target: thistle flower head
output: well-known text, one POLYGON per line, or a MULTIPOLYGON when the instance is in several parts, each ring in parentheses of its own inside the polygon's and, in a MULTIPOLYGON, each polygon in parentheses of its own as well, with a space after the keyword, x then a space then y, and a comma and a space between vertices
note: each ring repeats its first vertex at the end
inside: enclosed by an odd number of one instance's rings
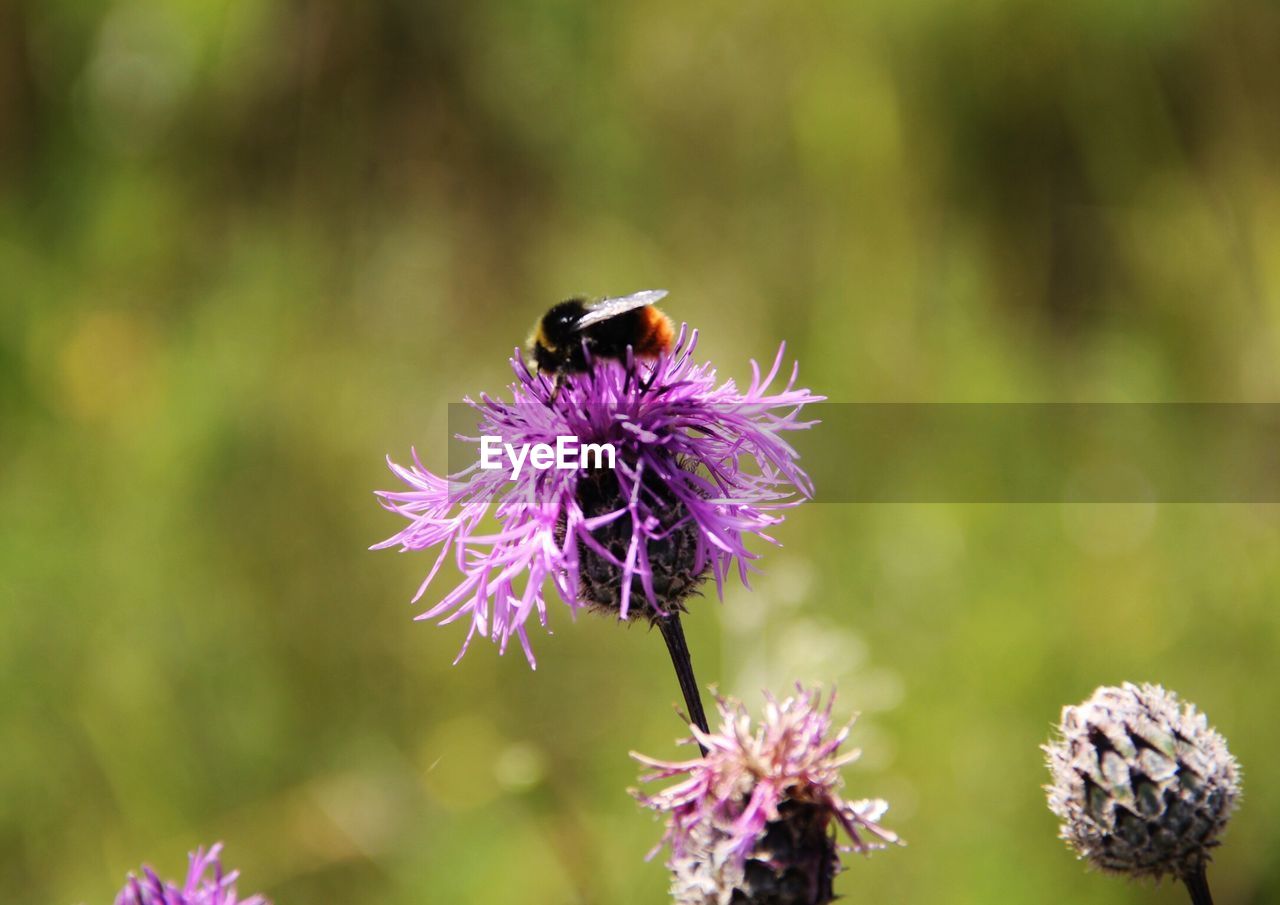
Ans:
POLYGON ((475 636, 488 636, 504 649, 514 635, 531 663, 535 663, 526 628, 531 615, 547 627, 546 584, 575 612, 581 605, 606 610, 624 621, 640 614, 653 620, 679 608, 710 574, 719 588, 736 567, 744 583, 753 554, 746 544, 752 536, 771 541, 767 531, 783 519, 780 511, 812 493, 811 485, 782 433, 810 426, 799 418, 800 408, 821 398, 795 386, 796 369, 781 388, 771 389, 782 364, 783 347, 764 377, 753 361, 751 385, 740 390, 732 380, 719 383, 713 368, 692 358, 697 336, 683 327, 674 348, 653 362, 596 360, 585 373, 569 375, 559 387, 548 375, 533 373, 517 352, 510 361, 515 374, 508 401, 485 396, 467 402, 479 413, 478 438, 494 437, 516 449, 556 445, 558 438, 572 438, 576 445, 609 444, 615 451, 613 468, 481 469, 482 460, 445 479, 427 471, 414 451, 412 465, 388 464, 408 490, 378 492, 383 506, 408 520, 406 527, 374 548, 438 549, 437 560, 414 599, 418 600, 450 556, 464 576, 461 582, 418 618, 470 623, 459 659, 475 636), (497 520, 496 530, 483 525, 488 514, 497 520))
POLYGON ((1203 868, 1238 802, 1240 792, 1239 771, 1222 735, 1208 727, 1205 715, 1158 685, 1124 683, 1121 687, 1099 687, 1086 703, 1063 708, 1059 737, 1044 747, 1053 781, 1047 788, 1049 808, 1062 820, 1060 836, 1084 859, 1101 870, 1159 879, 1168 875, 1183 879, 1203 868))
POLYGON ((190 867, 184 884, 180 887, 164 881, 149 867, 144 865, 141 877, 131 874, 115 901, 115 905, 270 905, 260 894, 243 899, 237 898, 235 886, 238 871, 223 872, 219 859, 221 842, 206 850, 200 847, 189 855, 190 867))
POLYGON ((755 727, 742 704, 732 699, 717 698, 720 728, 707 734, 691 726, 694 740, 708 750, 704 757, 680 762, 661 761, 633 753, 633 757, 652 771, 641 778, 645 781, 678 778, 678 782, 652 795, 636 794, 642 804, 668 817, 664 842, 670 845, 673 895, 681 905, 717 905, 774 902, 784 905, 816 905, 833 900, 831 882, 840 865, 839 849, 869 852, 899 839, 877 823, 889 806, 882 800, 847 801, 839 794, 843 784, 839 769, 859 757, 859 751, 838 752, 853 723, 833 732, 831 714, 834 696, 822 707, 819 692, 797 687, 797 694, 780 702, 767 694, 763 720, 755 727), (851 844, 838 847, 834 838, 836 825, 845 829, 851 844))

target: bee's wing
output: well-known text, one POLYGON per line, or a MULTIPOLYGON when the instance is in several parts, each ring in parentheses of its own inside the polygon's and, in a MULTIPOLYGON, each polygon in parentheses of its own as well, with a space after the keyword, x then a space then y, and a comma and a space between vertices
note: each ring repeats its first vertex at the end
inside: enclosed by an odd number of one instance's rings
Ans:
POLYGON ((574 327, 575 331, 580 331, 594 324, 602 322, 628 311, 654 304, 668 294, 666 290, 645 290, 626 296, 603 299, 591 305, 589 309, 576 323, 574 327))

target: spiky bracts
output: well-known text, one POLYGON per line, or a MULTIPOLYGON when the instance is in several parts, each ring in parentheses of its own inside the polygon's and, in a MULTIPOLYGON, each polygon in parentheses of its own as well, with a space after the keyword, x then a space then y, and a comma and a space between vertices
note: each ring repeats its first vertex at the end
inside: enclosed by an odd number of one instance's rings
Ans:
POLYGON ((1104 871, 1159 879, 1169 875, 1184 880, 1200 875, 1239 801, 1240 792, 1239 769, 1222 736, 1209 727, 1205 715, 1158 685, 1124 683, 1121 687, 1099 687, 1087 702, 1063 708, 1058 737, 1044 747, 1053 781, 1047 788, 1049 808, 1062 820, 1060 835, 1084 860, 1104 871))

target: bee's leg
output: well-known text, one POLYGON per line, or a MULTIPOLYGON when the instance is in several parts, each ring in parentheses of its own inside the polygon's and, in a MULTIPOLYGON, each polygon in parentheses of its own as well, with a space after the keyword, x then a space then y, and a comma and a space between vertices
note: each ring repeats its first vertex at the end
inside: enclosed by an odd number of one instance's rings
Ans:
POLYGON ((643 396, 649 389, 656 378, 656 367, 648 377, 642 380, 637 377, 640 365, 640 359, 636 358, 628 346, 628 353, 624 393, 629 393, 633 380, 638 382, 638 393, 643 396))
POLYGON ((655 365, 650 374, 642 383, 640 389, 640 394, 643 395, 647 393, 652 386, 657 377, 658 369, 655 365))
POLYGON ((557 399, 565 380, 565 375, 563 371, 557 371, 554 378, 552 390, 547 402, 548 407, 553 407, 557 399))

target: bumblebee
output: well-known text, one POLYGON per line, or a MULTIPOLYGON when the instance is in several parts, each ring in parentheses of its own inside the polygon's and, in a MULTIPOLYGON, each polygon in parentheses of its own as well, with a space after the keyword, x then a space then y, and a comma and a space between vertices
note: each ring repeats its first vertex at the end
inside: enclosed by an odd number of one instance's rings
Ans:
POLYGON ((593 303, 581 298, 573 298, 555 305, 536 324, 528 345, 532 362, 540 372, 555 374, 557 390, 566 375, 588 371, 588 360, 606 358, 625 361, 628 346, 637 358, 655 358, 672 347, 676 333, 671 320, 653 305, 668 294, 665 290, 645 290, 624 297, 606 298, 593 303))

